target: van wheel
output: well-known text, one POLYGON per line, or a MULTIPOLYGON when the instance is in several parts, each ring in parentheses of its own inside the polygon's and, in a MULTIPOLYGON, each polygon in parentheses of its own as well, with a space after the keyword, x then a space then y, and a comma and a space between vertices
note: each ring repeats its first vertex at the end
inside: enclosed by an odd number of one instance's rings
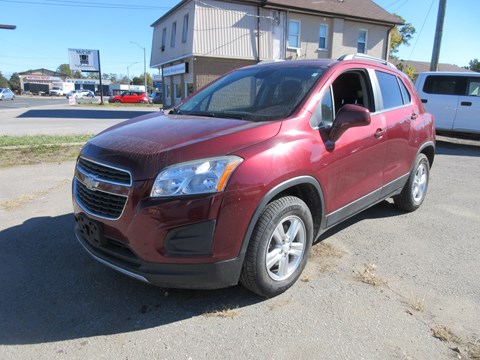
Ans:
POLYGON ((425 198, 429 181, 429 173, 430 167, 428 159, 425 154, 419 154, 416 159, 415 165, 405 186, 400 194, 394 198, 394 203, 396 207, 402 210, 411 212, 419 208, 425 198))
POLYGON ((267 297, 275 296, 285 291, 295 283, 305 267, 311 247, 313 236, 313 222, 309 208, 300 198, 288 196, 273 201, 265 208, 256 225, 249 244, 240 279, 242 285, 257 294, 267 297))

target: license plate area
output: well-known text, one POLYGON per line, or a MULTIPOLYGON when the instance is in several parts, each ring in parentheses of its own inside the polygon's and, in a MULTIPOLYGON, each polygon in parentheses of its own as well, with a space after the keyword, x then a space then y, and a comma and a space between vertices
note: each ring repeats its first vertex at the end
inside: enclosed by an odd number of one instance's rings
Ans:
POLYGON ((76 216, 76 221, 79 231, 83 236, 92 246, 99 247, 105 246, 107 242, 103 234, 102 224, 79 215, 76 216))

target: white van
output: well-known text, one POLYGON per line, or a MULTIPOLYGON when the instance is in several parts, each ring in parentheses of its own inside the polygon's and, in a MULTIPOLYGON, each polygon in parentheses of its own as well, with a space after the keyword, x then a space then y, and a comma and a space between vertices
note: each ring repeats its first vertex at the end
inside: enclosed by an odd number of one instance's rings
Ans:
POLYGON ((424 72, 419 74, 415 84, 418 93, 427 110, 434 115, 435 121, 435 128, 439 130, 476 133, 480 133, 480 73, 466 72, 424 72))

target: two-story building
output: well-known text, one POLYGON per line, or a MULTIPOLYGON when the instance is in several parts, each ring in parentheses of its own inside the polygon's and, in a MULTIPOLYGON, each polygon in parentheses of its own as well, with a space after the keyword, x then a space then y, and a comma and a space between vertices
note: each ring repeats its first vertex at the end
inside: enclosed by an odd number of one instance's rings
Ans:
POLYGON ((193 92, 231 70, 263 61, 335 58, 348 53, 362 53, 385 59, 388 55, 390 30, 397 24, 401 24, 401 20, 369 0, 324 0, 320 1, 306 0, 229 0, 225 1, 211 0, 183 0, 153 24, 153 36, 150 67, 160 69, 163 77, 164 104, 168 106, 177 104, 193 92))

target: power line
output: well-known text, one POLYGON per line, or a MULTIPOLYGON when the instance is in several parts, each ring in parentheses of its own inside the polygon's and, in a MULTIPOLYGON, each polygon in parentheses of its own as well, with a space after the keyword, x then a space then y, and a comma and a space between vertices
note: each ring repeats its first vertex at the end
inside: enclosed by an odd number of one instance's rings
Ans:
POLYGON ((72 3, 68 1, 60 0, 48 0, 49 2, 34 1, 10 0, 0 0, 0 2, 22 4, 43 5, 61 7, 91 8, 96 8, 128 10, 168 10, 172 7, 151 6, 137 5, 126 5, 102 3, 96 3, 94 4, 86 2, 78 2, 72 3))
POLYGON ((409 57, 408 60, 410 60, 412 56, 414 50, 420 37, 423 30, 425 24, 429 16, 431 10, 433 6, 433 4, 435 0, 432 0, 428 11, 423 23, 419 32, 419 34, 416 40, 409 57))

